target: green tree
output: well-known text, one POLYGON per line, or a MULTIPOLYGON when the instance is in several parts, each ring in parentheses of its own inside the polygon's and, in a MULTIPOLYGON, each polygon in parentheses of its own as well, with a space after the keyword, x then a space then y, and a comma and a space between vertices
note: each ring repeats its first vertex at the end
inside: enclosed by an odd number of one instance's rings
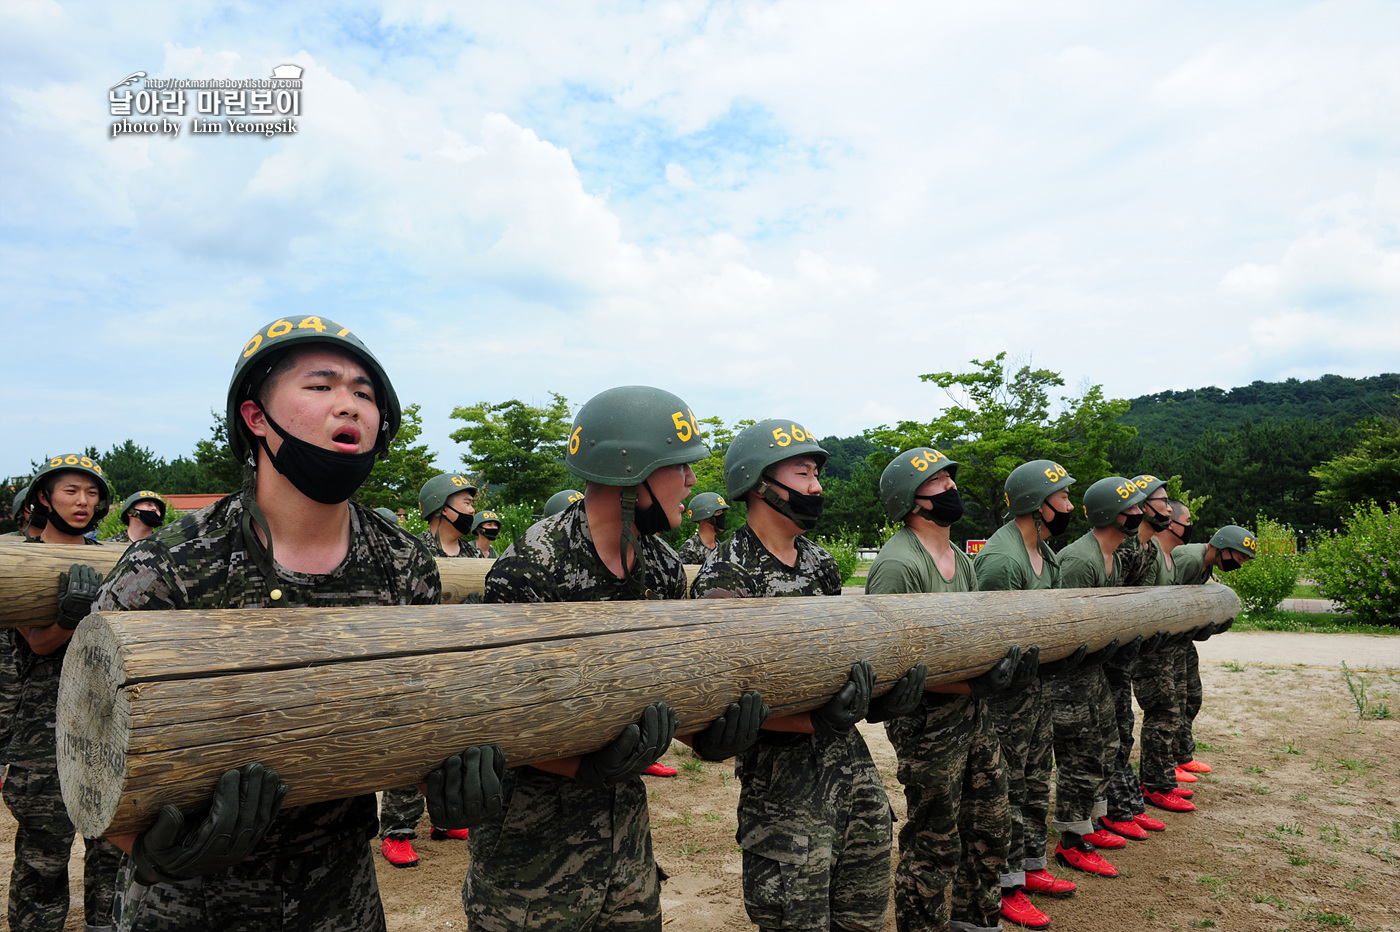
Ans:
POLYGON ((226 417, 218 411, 211 409, 214 420, 210 438, 198 441, 195 451, 195 461, 201 473, 201 484, 205 487, 202 491, 227 493, 239 490, 242 485, 242 465, 234 456, 229 445, 226 417))
POLYGON ((1010 373, 1004 351, 991 360, 973 360, 975 371, 963 373, 939 372, 919 376, 945 390, 953 404, 931 422, 904 421, 892 428, 882 426, 866 432, 866 436, 880 445, 901 450, 920 445, 937 447, 959 463, 958 485, 968 505, 968 516, 954 528, 954 539, 990 535, 1000 524, 1005 479, 1016 466, 1033 459, 1051 459, 1065 466, 1076 479, 1080 489, 1111 473, 1108 449, 1131 440, 1137 430, 1118 421, 1129 408, 1128 400, 1105 398, 1101 385, 1092 386, 1075 397, 1060 396, 1058 413, 1052 413, 1050 390, 1065 385, 1059 373, 1026 365, 1010 373))
POLYGON ((115 495, 120 498, 140 490, 169 491, 160 487, 166 468, 165 461, 148 448, 139 446, 130 438, 119 445, 115 445, 105 454, 97 458, 115 495))
POLYGON ((1373 420, 1358 427, 1359 441, 1353 450, 1334 457, 1313 468, 1310 473, 1320 486, 1314 498, 1320 504, 1343 512, 1350 506, 1373 500, 1382 503, 1400 501, 1400 403, 1394 415, 1373 420))
POLYGON ((385 456, 377 460, 369 476, 354 497, 356 501, 369 507, 387 507, 394 510, 415 507, 418 501, 418 493, 426 481, 440 471, 433 462, 435 457, 426 444, 414 445, 423 432, 419 404, 412 404, 403 409, 400 427, 385 456))
POLYGON ((565 396, 551 392, 552 402, 546 407, 534 407, 515 399, 494 405, 485 402, 452 410, 451 418, 467 422, 449 435, 453 441, 470 445, 461 458, 467 469, 479 477, 482 484, 501 487, 496 493, 501 503, 540 506, 552 494, 564 486, 567 472, 562 462, 572 416, 565 396))

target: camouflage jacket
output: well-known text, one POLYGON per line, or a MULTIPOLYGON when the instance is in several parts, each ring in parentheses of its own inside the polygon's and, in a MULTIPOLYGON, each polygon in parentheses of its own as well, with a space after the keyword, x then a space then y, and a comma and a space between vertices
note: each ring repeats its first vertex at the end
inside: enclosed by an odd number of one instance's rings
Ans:
POLYGON ((709 561, 705 564, 692 585, 691 597, 698 598, 713 590, 725 590, 741 597, 764 597, 820 595, 839 595, 842 590, 841 574, 833 556, 800 535, 796 540, 797 558, 795 566, 789 567, 767 550, 753 531, 745 524, 728 540, 718 545, 709 561))
MULTIPOLYGON (((93 606, 93 611, 179 609, 312 607, 436 604, 442 591, 435 562, 421 543, 398 531, 358 504, 350 504, 350 541, 347 556, 337 569, 323 575, 310 575, 277 567, 275 580, 265 578, 252 555, 243 528, 242 493, 235 493, 160 529, 151 536, 130 546, 107 578, 93 606)), ((284 809, 252 857, 283 855, 308 849, 324 838, 350 832, 367 839, 378 834, 375 795, 368 795, 284 809)))
POLYGON ((481 557, 480 552, 474 547, 474 536, 471 540, 466 534, 459 539, 459 550, 457 554, 449 555, 443 549, 440 541, 430 528, 417 535, 417 540, 421 541, 435 558, 445 558, 449 559, 481 557))
POLYGON ((677 552, 683 564, 696 565, 702 565, 711 559, 720 546, 720 541, 716 540, 716 549, 707 548, 698 532, 683 543, 677 552))
POLYGON ((105 539, 100 543, 109 544, 130 544, 132 541, 129 535, 129 530, 124 529, 111 537, 105 539))
POLYGON ((1123 586, 1131 587, 1156 585, 1157 541, 1151 537, 1145 546, 1136 533, 1127 535, 1115 552, 1115 559, 1118 564, 1123 586))

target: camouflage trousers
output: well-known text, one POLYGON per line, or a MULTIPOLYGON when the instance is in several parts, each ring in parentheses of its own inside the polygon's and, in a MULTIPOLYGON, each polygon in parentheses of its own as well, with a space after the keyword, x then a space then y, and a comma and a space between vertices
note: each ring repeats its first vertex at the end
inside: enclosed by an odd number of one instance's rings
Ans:
POLYGON ((1053 728, 1041 681, 1037 678, 1028 688, 1015 693, 1004 693, 990 698, 988 705, 998 736, 1008 775, 1008 795, 1011 819, 1006 871, 1001 878, 1001 887, 1008 888, 1024 885, 1026 871, 1042 869, 1047 866, 1046 851, 1050 794, 1050 781, 1053 765, 1053 728))
POLYGON ((1180 725, 1173 749, 1176 765, 1184 764, 1195 758, 1195 744, 1193 730, 1194 722, 1201 707, 1203 696, 1202 685, 1199 672, 1199 657, 1194 642, 1189 641, 1180 647, 1176 665, 1179 698, 1181 713, 1180 725))
POLYGON ((1007 768, 986 702, 959 695, 929 693, 913 714, 887 722, 886 730, 898 756, 898 776, 905 789, 908 816, 899 833, 900 854, 894 882, 896 922, 898 932, 942 932, 949 928, 948 886, 952 887, 951 919, 980 929, 999 925, 1002 875, 1006 872, 1012 821, 1008 791, 1007 768))
POLYGON ((6 643, 0 643, 0 768, 8 759, 7 753, 13 726, 13 718, 19 703, 21 684, 15 665, 15 660, 11 646, 6 639, 6 643))
POLYGON ((1053 825, 1059 833, 1087 834, 1093 831, 1092 820, 1107 813, 1108 764, 1116 757, 1118 742, 1112 700, 1101 665, 1083 667, 1054 676, 1045 681, 1045 692, 1053 726, 1056 770, 1056 801, 1053 825))
POLYGON ((1113 703, 1118 749, 1110 767, 1107 791, 1107 818, 1121 822, 1131 821, 1134 815, 1145 812, 1141 785, 1130 761, 1134 743, 1135 718, 1133 704, 1132 677, 1136 662, 1120 663, 1110 661, 1103 666, 1113 703))
POLYGON ((1132 683, 1138 704, 1143 710, 1142 720, 1139 776, 1142 787, 1150 791, 1168 792, 1175 787, 1173 746, 1180 730, 1181 714, 1176 678, 1174 648, 1166 647, 1150 654, 1140 655, 1134 666, 1132 683))
POLYGON ((122 859, 114 917, 118 932, 338 932, 383 932, 386 927, 370 845, 359 832, 335 835, 295 855, 249 859, 228 870, 182 882, 145 887, 135 882, 133 861, 128 857, 122 859))
POLYGON ((852 932, 879 932, 883 929, 889 901, 892 814, 882 782, 860 733, 855 728, 843 735, 823 736, 765 733, 756 746, 743 754, 736 767, 741 780, 737 840, 743 850, 743 891, 748 918, 763 930, 848 930, 852 932))
MULTIPOLYGON (((17 822, 7 918, 11 929, 61 932, 65 924, 70 902, 68 865, 75 832, 60 794, 56 772, 12 764, 4 781, 3 796, 17 822)), ((99 839, 85 839, 84 870, 85 923, 95 927, 105 927, 111 924, 113 894, 121 852, 109 842, 99 839)))
POLYGON ((380 807, 380 837, 415 838, 417 826, 426 808, 425 798, 418 790, 416 786, 411 785, 384 792, 380 807))
POLYGON ((651 843, 647 791, 639 776, 610 787, 584 787, 570 779, 528 767, 508 769, 504 789, 509 803, 499 818, 472 829, 469 838, 471 860, 462 895, 469 930, 473 932, 518 932, 522 930, 566 930, 584 932, 659 932, 661 926, 659 877, 651 843))

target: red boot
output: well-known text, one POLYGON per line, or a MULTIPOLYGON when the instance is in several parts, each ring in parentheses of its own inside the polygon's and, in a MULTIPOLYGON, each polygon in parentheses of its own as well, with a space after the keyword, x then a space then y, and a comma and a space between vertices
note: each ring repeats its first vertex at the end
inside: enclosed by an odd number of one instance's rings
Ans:
POLYGON ((430 838, 433 840, 467 840, 469 837, 469 829, 466 828, 449 830, 432 827, 430 831, 430 838))
POLYGON ((678 769, 667 766, 657 762, 649 766, 644 772, 645 775, 665 777, 675 777, 678 773, 678 769))
POLYGON ((1146 829, 1131 820, 1123 822, 1112 820, 1102 816, 1099 821, 1103 829, 1111 833, 1133 840, 1143 840, 1148 837, 1146 829))
POLYGON ((1174 769, 1174 776, 1177 782, 1182 783, 1193 783, 1198 782, 1198 778, 1192 773, 1179 766, 1174 769))
POLYGON ((1054 877, 1047 869, 1042 869, 1026 871, 1025 889, 1032 893, 1060 897, 1072 895, 1077 888, 1077 884, 1071 881, 1054 877))
POLYGON ((1142 828, 1148 831, 1165 831, 1166 825, 1164 822, 1142 813, 1134 816, 1133 821, 1142 828))
POLYGON ((1170 793, 1183 799, 1191 799, 1194 794, 1194 790, 1178 787, 1170 790, 1170 793))
POLYGON ((1098 854, 1091 843, 1082 842, 1066 849, 1061 841, 1057 846, 1055 853, 1056 860, 1062 865, 1100 876, 1111 878, 1118 876, 1118 870, 1098 854))
POLYGON ((1194 811, 1196 807, 1193 803, 1173 793, 1157 791, 1144 791, 1144 801, 1157 807, 1174 812, 1187 812, 1194 811))
POLYGON ((1004 890, 1001 901, 1001 915, 1010 922, 1035 930, 1046 929, 1051 925, 1049 916, 1034 906, 1021 888, 1012 888, 1009 896, 1004 890))
POLYGON ((381 850, 387 861, 392 865, 399 868, 413 867, 420 862, 409 838, 385 837, 382 842, 381 850))
POLYGON ((1126 838, 1104 829, 1099 829, 1083 836, 1083 840, 1096 847, 1113 849, 1125 847, 1127 843, 1126 838))
POLYGON ((1208 765, 1194 759, 1181 765, 1179 769, 1194 773, 1199 774, 1212 772, 1212 768, 1208 765))

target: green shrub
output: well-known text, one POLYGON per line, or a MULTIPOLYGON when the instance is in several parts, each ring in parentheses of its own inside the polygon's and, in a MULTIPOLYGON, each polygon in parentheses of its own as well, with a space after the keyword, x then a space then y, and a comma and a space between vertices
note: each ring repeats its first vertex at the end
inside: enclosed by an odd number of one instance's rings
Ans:
POLYGON ((1386 509, 1370 501, 1344 520, 1344 530, 1319 535, 1308 560, 1309 571, 1322 597, 1336 601, 1359 621, 1383 625, 1400 625, 1400 531, 1400 506, 1391 503, 1386 509))
POLYGON ((834 536, 814 538, 813 542, 831 555, 837 563, 843 581, 850 579, 859 563, 860 538, 858 534, 849 531, 834 536))
POLYGON ((1220 574, 1219 579, 1236 591, 1247 614, 1266 614, 1276 610, 1284 598, 1288 598, 1296 585, 1301 569, 1300 560, 1296 552, 1296 535, 1291 527, 1259 514, 1255 529, 1259 548, 1257 556, 1235 571, 1220 574))
MULTIPOLYGON (((126 523, 121 520, 119 512, 123 499, 117 499, 99 524, 97 530, 97 540, 102 541, 128 529, 126 523)), ((161 528, 177 520, 187 513, 167 507, 161 528)))

